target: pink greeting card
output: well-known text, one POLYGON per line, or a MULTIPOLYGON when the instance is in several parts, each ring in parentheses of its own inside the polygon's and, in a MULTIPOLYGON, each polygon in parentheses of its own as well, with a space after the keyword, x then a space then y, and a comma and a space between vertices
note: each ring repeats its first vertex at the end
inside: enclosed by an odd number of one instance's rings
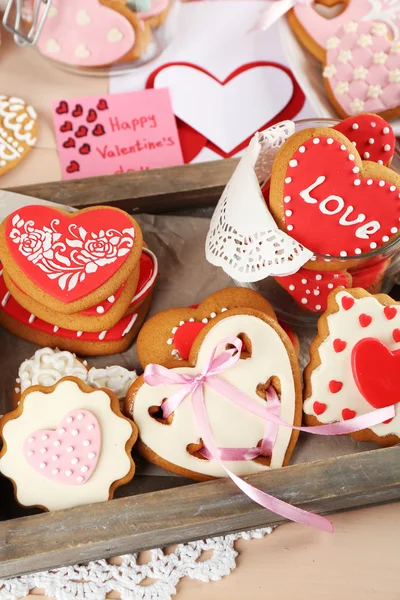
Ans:
POLYGON ((127 93, 67 99, 52 103, 58 151, 62 169, 62 178, 69 179, 104 175, 184 164, 175 119, 173 114, 168 89, 152 89, 127 93))

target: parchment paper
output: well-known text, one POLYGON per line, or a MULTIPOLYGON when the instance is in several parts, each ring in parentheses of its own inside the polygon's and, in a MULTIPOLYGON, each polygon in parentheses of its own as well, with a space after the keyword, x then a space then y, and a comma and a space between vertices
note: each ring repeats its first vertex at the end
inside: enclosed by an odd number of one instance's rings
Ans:
MULTIPOLYGON (((203 217, 142 215, 137 218, 142 228, 146 242, 159 258, 160 274, 154 293, 150 315, 166 308, 185 306, 197 303, 210 294, 234 283, 222 270, 207 263, 204 256, 204 243, 210 219, 203 217)), ((16 337, 4 330, 0 330, 1 367, 0 372, 0 414, 10 410, 13 387, 20 363, 25 359, 32 356, 37 347, 16 337)), ((348 436, 326 438, 302 433, 292 458, 292 463, 304 462, 363 451, 378 447, 371 443, 358 444, 348 436)), ((141 372, 134 345, 122 354, 88 359, 90 365, 97 367, 118 364, 130 369, 136 369, 141 372)), ((300 363, 303 368, 308 361, 308 344, 316 331, 311 328, 299 330, 302 344, 300 363)), ((268 300, 279 302, 281 309, 284 301, 280 288, 271 278, 271 285, 265 287, 268 300)), ((160 469, 150 466, 145 469, 140 468, 141 474, 157 475, 166 474, 160 469)))

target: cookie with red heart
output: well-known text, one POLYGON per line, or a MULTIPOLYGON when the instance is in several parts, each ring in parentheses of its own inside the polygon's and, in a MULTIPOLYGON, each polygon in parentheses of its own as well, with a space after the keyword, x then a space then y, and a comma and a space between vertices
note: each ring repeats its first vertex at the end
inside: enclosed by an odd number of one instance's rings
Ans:
POLYGON ((262 296, 256 292, 245 288, 236 287, 221 290, 209 296, 198 305, 194 307, 174 308, 168 309, 158 313, 149 319, 143 327, 138 337, 137 344, 137 351, 139 359, 143 368, 148 364, 153 363, 163 364, 171 360, 188 360, 194 341, 204 328, 219 315, 232 308, 247 308, 260 311, 276 319, 276 316, 270 303, 262 296))
POLYGON ((287 140, 278 153, 272 168, 270 198, 270 208, 279 227, 315 253, 317 259, 308 262, 305 267, 314 270, 336 270, 354 267, 362 256, 385 246, 399 236, 400 208, 399 202, 400 176, 389 168, 361 159, 356 147, 342 133, 330 128, 310 128, 296 133, 287 140))
POLYGON ((386 120, 376 114, 366 113, 345 119, 333 127, 334 129, 344 134, 352 143, 356 148, 363 160, 368 160, 382 165, 389 166, 393 158, 396 144, 396 138, 392 127, 386 120))
POLYGON ((153 364, 130 388, 125 403, 125 412, 134 419, 140 431, 139 452, 150 461, 170 471, 198 480, 228 476, 220 462, 211 458, 204 440, 206 436, 204 422, 208 420, 214 443, 218 449, 220 459, 227 462, 230 470, 238 476, 246 475, 287 464, 299 434, 287 427, 270 427, 258 412, 268 407, 270 401, 268 391, 273 393, 278 403, 277 412, 285 421, 298 426, 301 421, 301 389, 298 364, 292 345, 274 317, 251 309, 237 308, 228 310, 211 319, 197 336, 190 351, 188 361, 168 361, 157 377, 157 366, 153 364), (185 385, 188 392, 166 417, 164 411, 169 399, 185 385), (248 410, 236 397, 234 389, 250 400, 252 410, 248 410), (188 386, 198 381, 199 376, 205 378, 196 393, 189 393, 188 386), (200 402, 202 419, 195 407, 200 402), (213 374, 211 382, 208 378, 209 368, 213 374))
MULTIPOLYGON (((136 221, 124 211, 106 206, 86 209, 71 213, 46 206, 29 205, 19 209, 7 217, 0 226, 0 258, 6 273, 22 292, 38 303, 53 311, 69 315, 95 307, 116 293, 138 269, 143 243, 141 230, 136 221)), ((131 284, 134 289, 138 279, 131 284)))
POLYGON ((389 405, 396 405, 397 415, 389 421, 351 435, 358 441, 373 441, 384 447, 400 443, 400 304, 383 294, 371 295, 361 289, 346 290, 339 288, 329 296, 327 311, 320 318, 318 325, 318 334, 310 348, 310 362, 304 373, 305 388, 303 409, 308 424, 324 424, 346 420, 389 405))
POLYGON ((137 438, 137 429, 134 423, 120 413, 118 397, 108 389, 94 389, 75 377, 65 377, 51 387, 37 385, 29 388, 23 393, 18 408, 2 417, 0 424, 0 431, 4 447, 0 455, 0 469, 3 475, 12 481, 17 501, 24 506, 36 506, 46 510, 58 510, 112 499, 115 489, 133 479, 135 466, 131 456, 131 449, 137 438))

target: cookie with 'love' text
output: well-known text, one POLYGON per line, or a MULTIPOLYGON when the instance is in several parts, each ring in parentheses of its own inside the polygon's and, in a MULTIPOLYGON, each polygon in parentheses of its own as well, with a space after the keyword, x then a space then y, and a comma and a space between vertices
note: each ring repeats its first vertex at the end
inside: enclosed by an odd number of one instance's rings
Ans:
POLYGON ((327 310, 318 322, 318 334, 310 348, 310 362, 304 373, 305 384, 303 408, 308 425, 323 424, 345 421, 383 407, 396 405, 396 417, 370 428, 350 435, 359 441, 373 441, 382 446, 391 446, 400 442, 400 304, 383 294, 371 295, 360 288, 348 290, 339 288, 330 295, 327 310))

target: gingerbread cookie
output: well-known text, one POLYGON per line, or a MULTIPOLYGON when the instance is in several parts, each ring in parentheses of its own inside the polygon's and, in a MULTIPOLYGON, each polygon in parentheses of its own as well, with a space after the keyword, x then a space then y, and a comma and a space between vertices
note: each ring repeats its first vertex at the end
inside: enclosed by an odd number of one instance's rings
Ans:
MULTIPOLYGON (((304 411, 309 424, 328 423, 345 420, 361 415, 375 409, 400 403, 398 380, 400 352, 400 306, 388 296, 382 294, 373 296, 360 289, 344 290, 340 288, 330 296, 327 312, 320 318, 318 325, 318 335, 310 346, 310 362, 305 371, 304 411)), ((397 415, 389 421, 352 435, 357 441, 374 441, 383 446, 398 444, 400 440, 400 410, 397 415)))
POLYGON ((384 246, 399 236, 399 209, 398 200, 400 184, 400 176, 390 169, 372 162, 362 160, 356 148, 341 132, 328 128, 311 128, 296 133, 287 140, 278 153, 273 166, 271 178, 270 207, 278 226, 316 254, 317 260, 306 263, 305 267, 314 270, 335 270, 354 267, 362 255, 384 246))
POLYGON ((19 164, 25 157, 36 143, 38 130, 37 115, 33 107, 26 104, 25 101, 19 98, 0 95, 0 176, 6 173, 19 164))
MULTIPOLYGON (((39 49, 42 54, 50 59, 70 65, 81 67, 100 67, 109 65, 122 60, 136 60, 146 48, 151 36, 149 27, 141 22, 123 3, 106 0, 85 0, 84 6, 79 0, 68 0, 68 4, 62 0, 52 0, 52 4, 49 10, 37 43, 39 49)), ((42 6, 41 13, 46 9, 42 6)))
POLYGON ((134 475, 135 467, 130 454, 137 437, 137 429, 133 422, 120 413, 118 397, 108 390, 102 389, 95 390, 74 377, 66 377, 51 387, 35 386, 27 389, 22 396, 19 407, 2 418, 0 422, 0 431, 4 446, 0 455, 0 472, 13 482, 16 498, 22 506, 37 506, 45 510, 58 510, 107 500, 112 498, 116 488, 130 481, 134 475))
POLYGON ((112 207, 94 207, 70 213, 46 206, 29 205, 21 208, 7 217, 0 226, 0 256, 4 269, 20 290, 37 302, 56 312, 71 314, 92 308, 116 293, 138 267, 142 248, 142 234, 136 221, 125 212, 112 207))
POLYGON ((136 372, 117 365, 101 368, 89 367, 86 360, 81 361, 73 353, 45 347, 37 350, 31 358, 26 360, 20 365, 13 396, 13 408, 17 407, 22 393, 32 386, 38 385, 48 387, 53 385, 65 376, 74 376, 94 388, 107 388, 117 395, 119 400, 123 400, 130 386, 137 378, 136 372))
POLYGON ((127 0, 126 5, 129 8, 136 14, 137 18, 145 22, 152 29, 160 26, 165 22, 170 10, 170 0, 127 0))
MULTIPOLYGON (((234 473, 240 476, 287 464, 299 434, 287 427, 277 427, 272 440, 265 440, 266 423, 264 419, 245 409, 234 401, 232 386, 251 400, 258 409, 266 407, 269 389, 278 391, 280 417, 291 424, 301 425, 301 389, 298 366, 292 345, 284 332, 273 317, 250 309, 233 309, 220 314, 210 321, 196 338, 190 353, 189 361, 183 361, 175 368, 176 362, 170 360, 163 372, 165 384, 157 380, 151 385, 145 382, 144 376, 139 377, 129 390, 125 405, 126 414, 132 415, 140 431, 139 451, 150 461, 170 471, 198 480, 226 476, 226 472, 218 462, 207 458, 208 452, 202 442, 201 426, 197 420, 194 410, 195 397, 185 397, 168 418, 163 417, 162 406, 180 389, 179 385, 171 385, 175 375, 184 375, 195 379, 214 360, 220 365, 228 358, 230 364, 214 371, 215 386, 206 380, 202 387, 205 408, 215 442, 226 465, 234 473), (231 391, 229 399, 214 389, 227 383, 231 391), (228 460, 233 452, 237 460, 228 460), (236 350, 226 352, 233 346, 236 350)), ((147 366, 148 374, 152 380, 152 369, 147 366)))
POLYGON ((384 23, 367 21, 349 23, 339 30, 331 40, 325 59, 323 74, 326 91, 331 102, 337 113, 342 117, 359 114, 365 112, 378 114, 389 120, 397 117, 400 113, 400 41, 393 39, 391 30, 384 23))
POLYGON ((333 127, 344 134, 352 143, 356 147, 359 154, 363 160, 368 160, 382 165, 389 166, 394 155, 396 143, 396 138, 393 129, 389 123, 377 115, 368 113, 345 119, 333 127))
POLYGON ((137 351, 139 359, 143 368, 148 364, 152 363, 163 364, 172 359, 179 360, 188 360, 194 341, 207 324, 221 314, 232 308, 247 308, 261 311, 275 319, 277 318, 270 303, 258 293, 249 289, 236 287, 223 289, 208 297, 195 307, 177 308, 168 309, 155 315, 147 321, 138 335, 137 346, 137 351))

